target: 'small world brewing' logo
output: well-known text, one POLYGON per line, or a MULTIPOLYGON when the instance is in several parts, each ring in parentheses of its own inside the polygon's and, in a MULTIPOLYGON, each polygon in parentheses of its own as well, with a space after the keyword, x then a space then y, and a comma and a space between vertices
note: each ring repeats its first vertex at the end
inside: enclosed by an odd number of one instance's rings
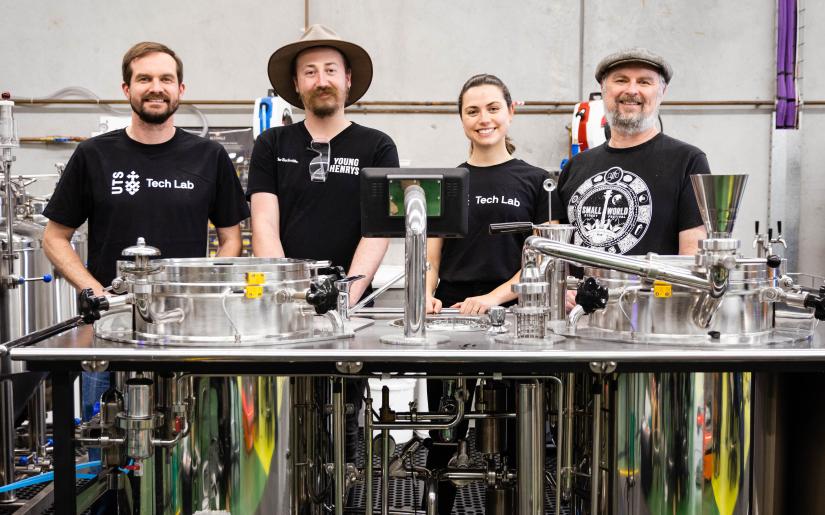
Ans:
POLYGON ((613 167, 590 178, 580 185, 571 198, 568 208, 568 217, 578 229, 574 237, 575 244, 602 249, 609 252, 623 254, 634 247, 645 234, 650 223, 652 211, 652 201, 648 185, 637 175, 617 167, 613 167))

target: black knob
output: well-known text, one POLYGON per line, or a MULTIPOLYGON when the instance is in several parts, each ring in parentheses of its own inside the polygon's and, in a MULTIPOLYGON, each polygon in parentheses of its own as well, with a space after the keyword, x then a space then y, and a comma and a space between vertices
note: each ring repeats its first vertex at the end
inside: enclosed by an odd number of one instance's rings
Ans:
POLYGON ((309 291, 306 296, 306 301, 315 308, 317 314, 323 314, 337 307, 338 289, 334 286, 335 279, 333 275, 324 275, 313 279, 310 285, 309 291))
POLYGON ((92 288, 86 288, 78 293, 78 305, 79 313, 84 323, 89 324, 101 318, 100 311, 109 309, 109 303, 105 296, 95 296, 92 288))
POLYGON ((588 277, 579 283, 577 290, 576 303, 583 308, 586 314, 590 314, 599 309, 603 309, 607 304, 609 294, 608 289, 600 284, 595 278, 588 277))
POLYGON ((767 266, 774 269, 778 268, 781 264, 783 259, 779 256, 774 254, 767 257, 766 260, 767 266))
POLYGON ((809 294, 805 297, 804 306, 808 308, 814 309, 814 315, 817 320, 825 320, 825 286, 821 286, 819 290, 819 295, 809 294))

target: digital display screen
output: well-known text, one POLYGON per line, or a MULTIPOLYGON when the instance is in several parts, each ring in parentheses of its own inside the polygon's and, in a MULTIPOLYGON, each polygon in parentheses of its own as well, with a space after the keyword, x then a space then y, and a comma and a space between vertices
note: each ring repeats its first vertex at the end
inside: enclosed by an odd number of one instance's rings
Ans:
POLYGON ((405 217, 404 194, 404 190, 411 185, 418 185, 424 190, 426 198, 426 215, 429 217, 440 217, 442 214, 442 178, 436 178, 416 179, 410 178, 406 179, 402 178, 393 178, 388 180, 388 199, 389 201, 388 212, 389 217, 405 217))

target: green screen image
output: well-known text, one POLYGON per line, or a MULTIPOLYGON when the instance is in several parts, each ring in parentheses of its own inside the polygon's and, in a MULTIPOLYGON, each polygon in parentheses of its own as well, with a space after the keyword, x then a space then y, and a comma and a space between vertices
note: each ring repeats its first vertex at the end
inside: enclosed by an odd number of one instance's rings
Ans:
POLYGON ((424 190, 426 198, 426 211, 428 217, 436 217, 441 216, 442 212, 441 206, 442 196, 442 179, 389 179, 389 216, 394 217, 405 217, 404 194, 405 188, 411 185, 418 185, 424 190))

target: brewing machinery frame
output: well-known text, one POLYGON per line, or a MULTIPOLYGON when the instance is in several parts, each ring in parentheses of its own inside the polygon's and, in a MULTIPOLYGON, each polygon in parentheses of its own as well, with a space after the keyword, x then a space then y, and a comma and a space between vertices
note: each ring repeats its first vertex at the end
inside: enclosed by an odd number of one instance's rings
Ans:
MULTIPOLYGON (((90 327, 81 327, 42 342, 9 350, 10 359, 27 361, 30 370, 49 371, 53 380, 55 499, 75 498, 74 416, 71 408, 74 404, 73 380, 81 370, 106 368, 111 371, 176 372, 209 375, 330 375, 340 377, 363 375, 373 377, 398 373, 420 373, 435 377, 538 378, 565 372, 588 372, 607 370, 611 372, 736 371, 764 372, 822 370, 825 366, 825 329, 819 327, 812 337, 788 344, 750 345, 719 347, 700 345, 687 348, 668 345, 646 345, 642 348, 636 343, 620 343, 572 338, 542 347, 500 343, 481 333, 452 333, 450 342, 425 346, 393 346, 381 343, 379 338, 396 330, 385 322, 379 322, 358 332, 352 339, 295 344, 232 348, 230 353, 225 349, 210 347, 153 347, 125 346, 93 338, 90 327)), ((75 503, 60 503, 55 506, 56 514, 75 515, 75 503)))

